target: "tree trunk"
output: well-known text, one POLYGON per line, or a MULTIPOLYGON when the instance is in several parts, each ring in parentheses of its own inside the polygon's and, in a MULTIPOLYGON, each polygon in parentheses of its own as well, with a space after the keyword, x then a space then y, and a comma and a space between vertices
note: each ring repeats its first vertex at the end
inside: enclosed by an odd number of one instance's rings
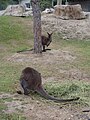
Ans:
POLYGON ((57 0, 57 5, 61 5, 62 4, 62 0, 57 0))
POLYGON ((52 8, 54 5, 54 0, 52 0, 52 8))
POLYGON ((34 53, 42 53, 42 49, 41 36, 41 14, 39 4, 39 0, 31 0, 32 9, 33 13, 33 25, 34 39, 34 53))

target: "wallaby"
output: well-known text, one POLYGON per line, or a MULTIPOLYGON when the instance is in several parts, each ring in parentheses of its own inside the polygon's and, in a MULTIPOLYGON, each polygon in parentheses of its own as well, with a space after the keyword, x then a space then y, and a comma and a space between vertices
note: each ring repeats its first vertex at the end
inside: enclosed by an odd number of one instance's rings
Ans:
MULTIPOLYGON (((45 46, 47 46, 48 47, 52 41, 52 34, 54 33, 48 33, 47 31, 48 36, 49 37, 47 37, 43 35, 41 35, 41 41, 43 49, 43 50, 41 51, 46 52, 45 46)), ((21 50, 16 52, 18 53, 26 51, 31 51, 35 49, 31 49, 29 50, 21 50)))
MULTIPOLYGON (((29 91, 34 91, 38 93, 45 98, 50 100, 54 100, 56 102, 67 102, 75 100, 78 100, 79 98, 80 97, 69 99, 61 99, 50 96, 44 89, 42 85, 41 74, 39 72, 32 68, 28 67, 26 67, 22 72, 22 73, 20 77, 20 83, 24 91, 24 94, 27 95, 31 92, 29 91)), ((22 92, 21 91, 17 91, 18 94, 22 94, 22 92)))
POLYGON ((42 34, 41 39, 43 50, 43 52, 47 51, 45 50, 45 46, 47 46, 48 47, 52 41, 52 34, 54 33, 48 33, 47 31, 48 36, 49 37, 47 37, 43 35, 42 34))

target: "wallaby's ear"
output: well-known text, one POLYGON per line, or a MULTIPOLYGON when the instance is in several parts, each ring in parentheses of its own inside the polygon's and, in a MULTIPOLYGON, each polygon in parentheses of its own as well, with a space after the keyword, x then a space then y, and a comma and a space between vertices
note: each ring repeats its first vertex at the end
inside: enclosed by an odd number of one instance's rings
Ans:
POLYGON ((52 35, 53 33, 54 32, 50 33, 47 32, 48 35, 52 35))
POLYGON ((50 35, 48 32, 46 33, 49 35, 50 35))
POLYGON ((52 31, 51 36, 53 33, 52 31))

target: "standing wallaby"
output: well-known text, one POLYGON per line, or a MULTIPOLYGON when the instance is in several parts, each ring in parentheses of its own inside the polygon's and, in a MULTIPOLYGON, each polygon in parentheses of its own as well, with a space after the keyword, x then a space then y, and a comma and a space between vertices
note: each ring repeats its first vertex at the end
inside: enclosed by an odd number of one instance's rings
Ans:
MULTIPOLYGON (((48 47, 52 41, 52 34, 54 33, 48 33, 47 31, 48 36, 49 37, 47 37, 43 35, 41 35, 41 41, 43 49, 43 50, 41 51, 46 52, 45 46, 47 46, 48 47)), ((21 50, 16 52, 18 53, 26 51, 31 51, 35 49, 31 49, 29 50, 21 50)))
MULTIPOLYGON (((24 91, 24 94, 27 95, 29 94, 31 90, 35 91, 45 98, 48 99, 53 100, 57 102, 66 102, 76 100, 80 99, 78 98, 80 97, 69 99, 60 99, 53 97, 49 95, 48 94, 44 89, 42 85, 41 74, 39 72, 32 68, 29 67, 25 68, 22 72, 22 73, 20 77, 20 83, 24 91)), ((22 94, 22 92, 21 91, 17 91, 18 94, 22 94)))
POLYGON ((47 37, 43 35, 42 34, 41 39, 43 50, 43 52, 47 51, 45 50, 45 46, 47 46, 48 47, 52 41, 52 34, 54 33, 51 33, 51 34, 47 32, 48 36, 49 37, 47 37))

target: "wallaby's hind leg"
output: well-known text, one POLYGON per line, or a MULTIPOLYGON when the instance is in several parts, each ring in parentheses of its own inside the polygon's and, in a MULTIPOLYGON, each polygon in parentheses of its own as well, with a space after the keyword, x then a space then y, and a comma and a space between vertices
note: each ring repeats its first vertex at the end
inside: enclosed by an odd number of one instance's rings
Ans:
POLYGON ((43 45, 43 52, 46 52, 45 47, 45 45, 43 45))
POLYGON ((29 87, 27 81, 25 80, 21 80, 20 83, 24 91, 24 94, 27 95, 30 93, 29 87))

